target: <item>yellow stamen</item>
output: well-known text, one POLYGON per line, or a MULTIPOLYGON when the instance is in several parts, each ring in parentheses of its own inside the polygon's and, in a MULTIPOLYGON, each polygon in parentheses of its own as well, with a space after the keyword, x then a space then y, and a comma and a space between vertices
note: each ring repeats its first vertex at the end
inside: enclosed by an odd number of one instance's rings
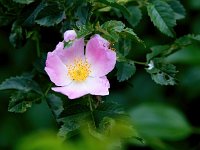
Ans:
POLYGON ((87 60, 81 59, 77 58, 79 59, 75 59, 74 63, 70 65, 67 65, 68 73, 69 77, 73 80, 79 82, 86 80, 86 79, 89 75, 91 71, 90 70, 90 65, 87 60))

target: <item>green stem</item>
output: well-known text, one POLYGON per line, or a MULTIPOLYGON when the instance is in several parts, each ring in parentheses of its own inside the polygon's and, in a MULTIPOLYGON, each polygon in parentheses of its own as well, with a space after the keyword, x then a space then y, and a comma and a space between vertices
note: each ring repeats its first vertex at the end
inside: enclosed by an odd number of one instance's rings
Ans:
POLYGON ((44 97, 49 108, 51 112, 53 117, 56 121, 57 126, 59 126, 58 122, 57 121, 57 117, 55 113, 52 109, 50 104, 47 98, 47 95, 50 89, 51 89, 52 83, 50 84, 49 85, 46 90, 44 94, 44 97))
POLYGON ((147 63, 145 62, 141 62, 137 61, 124 58, 117 57, 119 58, 116 59, 120 62, 127 62, 135 64, 143 65, 147 66, 147 63))
POLYGON ((135 64, 144 65, 146 66, 147 65, 146 62, 133 61, 135 64))
POLYGON ((45 98, 46 97, 52 85, 52 83, 50 84, 49 85, 46 90, 44 94, 45 98))
POLYGON ((95 119, 94 118, 93 111, 92 100, 90 95, 88 95, 88 100, 91 114, 91 116, 94 128, 96 128, 95 119))

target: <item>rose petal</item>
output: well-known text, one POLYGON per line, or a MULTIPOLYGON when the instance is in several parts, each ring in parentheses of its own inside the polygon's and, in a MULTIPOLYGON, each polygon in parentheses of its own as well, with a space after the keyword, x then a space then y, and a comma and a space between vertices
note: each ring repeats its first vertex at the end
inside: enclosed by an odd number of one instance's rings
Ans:
POLYGON ((78 39, 74 40, 73 44, 69 47, 68 48, 64 48, 63 50, 58 52, 57 54, 60 59, 61 59, 64 64, 69 64, 73 63, 76 58, 83 58, 84 56, 84 39, 80 38, 82 39, 78 39))
POLYGON ((55 50, 52 52, 56 53, 63 50, 64 48, 64 43, 63 42, 59 42, 56 46, 55 50))
POLYGON ((85 83, 81 83, 73 82, 67 86, 61 87, 56 87, 52 88, 53 91, 61 93, 67 96, 68 96, 69 99, 73 99, 78 98, 87 94, 88 94, 88 92, 86 88, 85 83))
POLYGON ((83 82, 71 82, 69 85, 61 87, 53 87, 52 90, 56 92, 59 92, 67 96, 68 96, 69 99, 73 99, 81 97, 87 94, 98 95, 108 95, 109 93, 108 89, 110 88, 110 85, 108 80, 105 75, 104 77, 98 78, 89 77, 83 82))
POLYGON ((88 78, 85 84, 86 84, 86 85, 88 92, 89 93, 93 95, 109 95, 109 91, 108 89, 110 88, 110 84, 106 76, 100 78, 96 77, 95 78, 93 77, 88 77, 88 78))
POLYGON ((73 30, 67 30, 64 34, 64 39, 67 43, 69 40, 74 40, 77 36, 76 32, 73 30))
POLYGON ((116 63, 116 52, 112 51, 108 46, 109 46, 109 42, 107 41, 99 35, 95 35, 95 36, 91 38, 88 42, 86 46, 86 57, 88 61, 91 65, 91 76, 97 77, 101 77, 106 75, 107 74, 111 71, 112 71, 116 63))
POLYGON ((72 80, 68 77, 67 72, 67 68, 62 62, 59 58, 58 56, 51 52, 49 52, 47 56, 46 65, 45 70, 50 78, 50 80, 58 86, 63 86, 68 85, 71 81, 72 80))

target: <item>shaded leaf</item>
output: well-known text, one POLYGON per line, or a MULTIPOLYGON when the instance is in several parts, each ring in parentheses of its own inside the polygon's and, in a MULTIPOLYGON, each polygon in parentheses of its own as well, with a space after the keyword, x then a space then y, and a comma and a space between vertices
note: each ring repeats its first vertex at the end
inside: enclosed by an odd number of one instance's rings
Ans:
POLYGON ((47 26, 47 27, 55 25, 61 22, 65 17, 64 7, 63 9, 59 4, 60 3, 55 2, 51 2, 46 4, 48 5, 45 7, 40 11, 38 13, 35 19, 35 22, 38 24, 43 26, 47 26))
POLYGON ((64 109, 63 107, 63 103, 60 97, 57 96, 53 94, 48 94, 47 97, 47 101, 50 108, 56 117, 58 118, 61 113, 64 109))
POLYGON ((150 48, 152 51, 151 53, 147 54, 147 61, 149 62, 151 60, 156 57, 160 57, 164 55, 161 54, 166 53, 166 51, 170 49, 170 46, 168 45, 156 45, 158 46, 154 46, 150 48))
POLYGON ((123 116, 125 119, 125 115, 127 117, 124 110, 123 109, 119 104, 112 102, 104 102, 102 103, 93 111, 94 119, 95 122, 94 123, 96 126, 98 128, 104 117, 109 117, 113 119, 115 119, 119 118, 123 116))
POLYGON ((22 4, 29 4, 35 1, 33 0, 13 0, 14 2, 22 4))
POLYGON ((174 14, 174 12, 170 6, 170 5, 163 1, 156 0, 151 3, 147 5, 148 15, 150 16, 151 20, 156 27, 163 33, 171 37, 174 37, 174 33, 173 28, 176 24, 176 20, 173 14, 174 14))
POLYGON ((1 0, 0 3, 0 26, 4 26, 8 25, 14 21, 12 20, 15 20, 20 13, 24 6, 20 4, 17 4, 11 0, 1 0))
POLYGON ((78 130, 79 130, 80 126, 78 122, 78 120, 74 121, 68 120, 69 121, 65 121, 63 125, 62 124, 58 132, 58 136, 64 139, 70 138, 71 137, 77 134, 78 130))
POLYGON ((18 22, 14 22, 12 26, 11 31, 9 38, 9 40, 13 47, 18 48, 22 46, 23 37, 22 33, 23 31, 21 26, 16 23, 18 22))
POLYGON ((39 94, 42 94, 42 92, 39 85, 34 81, 32 80, 32 76, 28 74, 29 75, 25 75, 25 74, 21 76, 11 77, 7 79, 3 82, 0 85, 0 90, 10 90, 14 89, 15 90, 19 90, 24 92, 28 92, 33 91, 39 94))
POLYGON ((150 48, 152 52, 148 54, 147 54, 146 58, 147 56, 147 62, 148 62, 152 59, 158 57, 165 57, 170 55, 178 50, 179 50, 190 45, 195 43, 196 42, 200 42, 200 35, 194 35, 190 34, 179 38, 176 40, 170 45, 157 45, 150 48))
POLYGON ((88 7, 87 3, 83 3, 81 6, 80 4, 75 13, 75 16, 78 20, 76 22, 77 27, 79 27, 83 25, 85 25, 89 15, 89 5, 88 7))
POLYGON ((171 64, 165 63, 162 58, 157 58, 152 60, 153 65, 150 69, 148 68, 146 69, 148 73, 150 73, 152 78, 157 84, 164 85, 175 85, 176 83, 176 78, 175 78, 177 71, 175 66, 171 64))
POLYGON ((24 22, 23 25, 27 26, 31 26, 35 23, 35 19, 40 11, 46 7, 47 6, 47 2, 46 4, 45 0, 42 0, 37 6, 34 10, 28 17, 24 22))
POLYGON ((112 7, 115 8, 119 9, 125 16, 130 16, 130 14, 126 7, 123 5, 118 3, 114 0, 99 0, 97 1, 112 7))
POLYGON ((199 42, 200 42, 200 35, 196 35, 190 34, 188 35, 184 35, 186 36, 181 37, 175 41, 175 45, 176 43, 179 47, 183 47, 193 44, 193 42, 196 42, 194 41, 199 42))
POLYGON ((185 18, 186 12, 185 13, 185 8, 183 6, 180 2, 179 0, 168 0, 167 2, 171 7, 173 10, 175 15, 175 19, 177 20, 185 18))
MULTIPOLYGON (((112 139, 112 138, 115 139, 117 137, 119 140, 123 138, 132 138, 137 136, 137 132, 136 131, 133 127, 130 121, 126 118, 121 118, 115 119, 108 117, 104 117, 101 122, 100 125, 100 127, 104 136, 106 136, 112 139)), ((120 142, 119 144, 121 144, 120 142)))
POLYGON ((100 126, 100 124, 104 117, 118 118, 123 115, 125 114, 123 110, 118 104, 114 103, 110 103, 106 102, 98 104, 98 106, 95 106, 94 102, 91 98, 91 103, 89 104, 87 99, 86 98, 82 98, 75 101, 73 101, 67 102, 66 107, 65 105, 64 110, 60 115, 58 119, 59 122, 62 122, 62 125, 59 131, 59 135, 64 138, 68 138, 75 135, 80 133, 80 131, 79 131, 83 126, 88 127, 89 123, 93 128, 98 130, 100 126))
POLYGON ((117 80, 120 82, 127 80, 135 73, 136 69, 135 65, 132 63, 131 64, 127 62, 119 62, 117 65, 117 75, 116 73, 117 77, 117 80))
MULTIPOLYGON (((58 136, 62 137, 64 139, 69 138, 80 133, 79 132, 80 127, 86 123, 88 123, 88 119, 90 115, 87 111, 81 111, 83 112, 76 113, 76 112, 72 114, 73 113, 69 114, 66 114, 65 117, 62 113, 62 118, 58 120, 60 121, 58 122, 62 122, 61 128, 59 129, 58 136)), ((80 107, 78 108, 79 107, 75 108, 75 110, 80 109, 80 107)), ((67 111, 66 109, 63 111, 67 111)), ((70 109, 69 111, 71 111, 70 109)))
POLYGON ((120 33, 125 37, 123 38, 125 38, 133 40, 135 40, 139 43, 140 43, 145 47, 144 41, 141 40, 133 30, 134 29, 128 28, 126 28, 123 30, 124 31, 120 33))
POLYGON ((170 140, 177 140, 182 139, 186 137, 191 134, 191 128, 187 121, 181 112, 169 106, 162 104, 142 104, 132 109, 130 112, 135 127, 141 136, 145 138, 158 138, 170 140))
POLYGON ((88 122, 90 115, 89 110, 90 112, 90 110, 84 98, 83 98, 72 101, 67 101, 63 107, 64 109, 61 113, 57 118, 57 121, 60 123, 62 123, 61 127, 59 130, 59 131, 58 135, 64 139, 69 138, 77 134, 79 134, 79 130, 80 128, 83 124, 88 122))
POLYGON ((37 94, 31 93, 26 93, 19 91, 14 93, 13 93, 10 98, 8 109, 8 111, 18 113, 22 113, 26 111, 27 111, 27 109, 31 107, 33 102, 38 101, 39 99, 37 94))
POLYGON ((127 7, 128 10, 130 15, 127 16, 126 14, 125 17, 130 24, 134 27, 137 26, 137 25, 140 21, 142 18, 142 14, 140 8, 136 6, 131 6, 127 7))
POLYGON ((122 57, 124 57, 128 55, 132 48, 132 40, 128 39, 120 39, 119 42, 118 41, 115 45, 114 43, 114 47, 121 55, 122 53, 122 57))

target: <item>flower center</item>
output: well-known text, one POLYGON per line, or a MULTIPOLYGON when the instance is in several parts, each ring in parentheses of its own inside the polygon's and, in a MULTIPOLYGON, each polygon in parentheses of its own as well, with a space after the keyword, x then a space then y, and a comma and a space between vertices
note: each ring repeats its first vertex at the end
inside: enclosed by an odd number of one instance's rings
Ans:
POLYGON ((79 82, 86 80, 86 79, 89 75, 91 71, 90 70, 90 65, 87 60, 79 59, 75 59, 74 64, 68 65, 67 64, 68 73, 69 77, 73 80, 79 82))

